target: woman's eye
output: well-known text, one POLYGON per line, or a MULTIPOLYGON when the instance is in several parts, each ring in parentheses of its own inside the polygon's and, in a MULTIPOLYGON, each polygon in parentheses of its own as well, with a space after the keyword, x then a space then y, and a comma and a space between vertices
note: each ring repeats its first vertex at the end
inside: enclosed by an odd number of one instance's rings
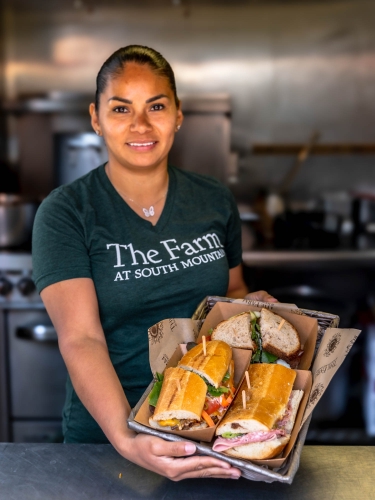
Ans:
POLYGON ((114 107, 114 111, 117 113, 127 113, 128 111, 126 107, 122 106, 119 106, 115 108, 114 107))
POLYGON ((162 104, 154 104, 151 108, 151 110, 159 111, 160 110, 164 109, 164 105, 162 104))

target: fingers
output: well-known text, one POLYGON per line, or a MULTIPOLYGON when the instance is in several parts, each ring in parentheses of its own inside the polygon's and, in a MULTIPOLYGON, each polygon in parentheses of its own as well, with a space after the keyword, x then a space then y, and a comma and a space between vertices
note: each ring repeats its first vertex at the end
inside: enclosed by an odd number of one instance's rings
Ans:
POLYGON ((193 455, 196 451, 196 446, 194 443, 186 441, 187 442, 168 442, 160 439, 156 439, 158 440, 153 442, 153 447, 152 452, 157 456, 183 457, 189 456, 193 455))
POLYGON ((196 451, 196 445, 190 441, 169 442, 154 436, 150 436, 143 434, 138 434, 132 444, 132 449, 131 460, 141 466, 165 476, 174 481, 176 481, 187 478, 202 478, 206 477, 223 478, 235 478, 237 479, 242 473, 223 460, 207 456, 193 455, 196 451))
POLYGON ((250 293, 245 296, 246 299, 254 300, 262 302, 270 302, 274 303, 278 302, 278 300, 267 292, 263 290, 258 291, 250 293))
POLYGON ((173 463, 173 467, 169 472, 168 476, 171 480, 176 481, 189 478, 215 478, 238 479, 241 475, 241 471, 232 467, 227 463, 211 457, 190 457, 192 458, 178 459, 174 459, 173 463))
POLYGON ((220 468, 210 467, 212 468, 205 468, 200 470, 190 471, 182 474, 176 479, 171 479, 176 481, 190 478, 210 478, 233 479, 239 479, 241 476, 241 472, 237 469, 232 468, 227 470, 220 468))
POLYGON ((279 301, 276 298, 270 295, 268 295, 265 300, 265 302, 269 302, 276 303, 279 301))

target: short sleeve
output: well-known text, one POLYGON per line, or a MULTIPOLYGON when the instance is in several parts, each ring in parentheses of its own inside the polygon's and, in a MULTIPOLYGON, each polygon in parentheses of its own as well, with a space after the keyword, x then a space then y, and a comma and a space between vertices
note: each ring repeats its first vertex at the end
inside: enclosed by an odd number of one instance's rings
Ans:
POLYGON ((39 293, 47 286, 64 280, 83 277, 88 278, 92 277, 87 245, 85 243, 85 229, 80 216, 74 207, 74 202, 64 195, 60 190, 55 190, 43 201, 38 210, 34 222, 32 244, 33 272, 33 279, 39 293))
POLYGON ((233 268, 241 264, 242 260, 242 243, 241 222, 237 205, 233 195, 228 189, 227 194, 229 201, 229 209, 230 213, 227 228, 227 234, 225 246, 225 249, 228 261, 229 268, 233 268))

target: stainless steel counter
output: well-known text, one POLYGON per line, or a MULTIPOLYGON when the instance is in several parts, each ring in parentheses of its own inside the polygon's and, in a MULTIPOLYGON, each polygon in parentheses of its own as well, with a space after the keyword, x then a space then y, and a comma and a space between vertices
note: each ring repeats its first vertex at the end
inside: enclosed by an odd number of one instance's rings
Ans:
POLYGON ((373 465, 375 457, 375 447, 342 447, 304 446, 300 467, 292 485, 276 483, 269 484, 241 479, 237 481, 231 480, 207 479, 187 480, 176 483, 139 467, 119 456, 110 445, 17 444, 2 444, 0 446, 0 498, 5 500, 79 500, 83 499, 96 500, 144 499, 183 500, 203 500, 224 498, 228 500, 242 498, 246 499, 311 500, 315 499, 350 500, 357 498, 368 500, 375 498, 375 477, 373 473, 373 465))
POLYGON ((355 266, 375 267, 375 250, 321 250, 317 251, 309 250, 304 251, 276 250, 256 250, 254 251, 247 251, 243 252, 243 260, 244 264, 250 267, 259 267, 304 266, 329 266, 336 265, 352 267, 355 266))

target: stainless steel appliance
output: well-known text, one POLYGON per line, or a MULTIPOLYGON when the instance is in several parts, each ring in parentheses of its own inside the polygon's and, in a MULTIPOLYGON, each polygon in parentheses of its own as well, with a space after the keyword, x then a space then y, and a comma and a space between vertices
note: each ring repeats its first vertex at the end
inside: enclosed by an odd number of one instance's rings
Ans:
POLYGON ((107 161, 108 157, 104 142, 102 138, 98 136, 93 132, 87 132, 83 133, 60 133, 55 135, 55 142, 56 164, 57 168, 56 177, 56 183, 58 186, 72 182, 87 173, 101 164, 107 161))
POLYGON ((171 164, 186 170, 213 176, 226 184, 231 174, 235 174, 236 167, 233 163, 230 150, 231 128, 231 104, 229 94, 199 94, 197 95, 189 95, 181 97, 184 120, 181 128, 175 136, 174 142, 168 158, 171 164))
POLYGON ((62 440, 61 423, 61 416, 65 395, 66 369, 58 348, 56 333, 41 301, 31 277, 32 266, 31 255, 27 253, 12 252, 14 253, 0 253, 0 441, 15 442, 57 442, 62 440))
POLYGON ((2 248, 18 246, 24 244, 30 239, 35 215, 37 209, 37 205, 36 201, 27 198, 16 194, 0 193, 0 247, 2 248))

